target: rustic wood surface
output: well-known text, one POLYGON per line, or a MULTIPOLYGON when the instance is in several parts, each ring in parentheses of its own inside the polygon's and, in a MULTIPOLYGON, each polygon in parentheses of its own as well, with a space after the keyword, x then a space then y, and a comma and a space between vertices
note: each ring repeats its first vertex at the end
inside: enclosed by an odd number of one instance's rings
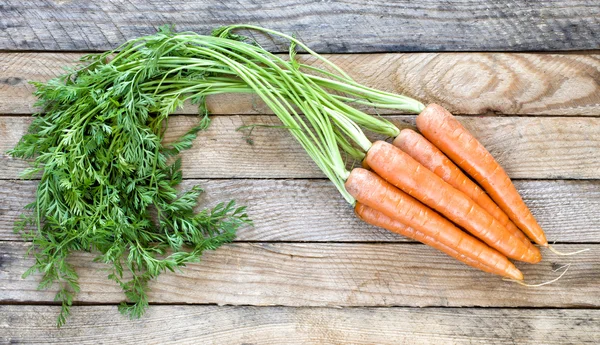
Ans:
MULTIPOLYGON (((475 135, 497 159, 512 178, 559 179, 600 179, 600 117, 594 117, 459 117, 460 122, 475 135)), ((249 137, 246 131, 236 131, 239 127, 253 124, 282 125, 275 116, 249 116, 213 116, 213 125, 195 140, 193 149, 182 153, 184 175, 188 178, 320 178, 324 176, 299 145, 284 129, 259 127, 254 129, 249 137)), ((7 156, 6 151, 12 148, 26 131, 31 118, 20 116, 6 116, 0 118, 0 179, 17 178, 22 170, 28 166, 26 162, 7 156)), ((197 116, 175 116, 170 119, 166 140, 170 141, 185 133, 198 120, 197 116)), ((390 116, 389 119, 400 127, 414 127, 414 116, 390 116)))
MULTIPOLYGON (((490 2, 454 0, 441 3, 426 1, 312 2, 239 0, 235 2, 208 0, 148 2, 139 0, 92 2, 79 0, 30 2, 8 0, 0 4, 0 291, 0 344, 115 344, 343 344, 600 344, 600 223, 600 95, 600 6, 596 0, 566 0, 490 2), (175 23, 178 29, 207 33, 216 26, 232 23, 251 23, 292 33, 335 62, 363 84, 446 106, 498 158, 558 250, 592 249, 575 256, 558 256, 543 249, 544 261, 537 265, 516 263, 530 283, 549 281, 570 265, 567 274, 553 284, 536 288, 519 286, 467 267, 423 245, 358 221, 349 207, 288 134, 282 129, 256 128, 250 137, 236 128, 254 123, 276 125, 278 121, 255 95, 225 95, 208 98, 214 124, 195 141, 193 149, 184 153, 184 189, 198 183, 207 190, 200 200, 204 206, 231 199, 246 205, 256 225, 241 230, 236 242, 205 255, 179 273, 162 274, 151 286, 151 308, 144 318, 132 321, 118 314, 115 306, 125 298, 117 285, 106 279, 105 265, 93 262, 94 253, 77 253, 70 259, 81 278, 81 288, 66 327, 54 328, 59 307, 53 302, 55 290, 37 291, 39 276, 20 278, 33 261, 24 254, 29 245, 11 230, 24 205, 33 200, 37 181, 18 181, 18 174, 27 164, 6 155, 26 130, 36 101, 29 81, 45 81, 62 73, 62 66, 72 66, 82 53, 114 48, 127 39, 154 32, 159 25, 175 23)), ((170 119, 167 141, 186 131, 196 120, 194 107, 186 106, 170 119)), ((414 127, 414 116, 364 107, 365 112, 382 114, 401 127, 414 127)), ((253 35, 260 44, 275 52, 286 52, 284 41, 253 35)), ((302 53, 299 58, 310 64, 319 64, 302 53)))
MULTIPOLYGON (((405 94, 425 102, 437 102, 456 114, 487 114, 494 113, 528 115, 600 115, 600 54, 558 54, 456 53, 424 53, 404 54, 390 53, 386 54, 357 54, 325 55, 356 79, 369 86, 388 91, 405 94)), ((64 72, 63 66, 73 66, 82 54, 74 53, 0 53, 0 114, 29 114, 36 110, 33 106, 35 98, 32 94, 35 88, 28 81, 45 81, 64 72)), ((209 97, 209 108, 212 114, 265 114, 269 110, 256 96, 242 95, 209 97)), ((299 55, 302 60, 308 64, 321 66, 311 57, 299 55)), ((190 106, 179 112, 190 114, 197 113, 196 107, 190 106)), ((362 109, 373 114, 374 109, 366 107, 362 109)), ((379 114, 392 112, 378 109, 379 114)))
MULTIPOLYGON (((367 225, 356 218, 353 211, 341 197, 329 181, 318 179, 210 179, 206 180, 185 180, 180 187, 185 190, 199 184, 205 189, 200 207, 212 206, 219 202, 233 199, 242 205, 248 205, 248 214, 254 221, 254 226, 241 229, 236 241, 333 242, 404 242, 409 240, 404 237, 379 228, 367 225)), ((600 208, 600 180, 517 180, 515 184, 550 240, 560 243, 600 243, 597 213, 600 208)), ((23 207, 34 200, 37 181, 23 181, 5 180, 0 182, 0 240, 20 241, 20 236, 12 231, 12 225, 23 211, 23 207)))
POLYGON ((25 306, 9 305, 0 307, 0 341, 9 344, 50 344, 60 341, 64 344, 208 344, 319 344, 432 344, 479 344, 483 345, 526 344, 562 345, 569 344, 597 344, 600 334, 600 310, 511 309, 415 308, 317 308, 198 306, 153 306, 143 320, 120 322, 121 317, 114 306, 82 306, 73 308, 73 315, 68 325, 57 331, 53 330, 53 317, 58 311, 58 307, 48 306, 25 306))
MULTIPOLYGON (((188 265, 182 273, 164 274, 150 284, 149 301, 157 303, 231 304, 235 305, 332 306, 400 306, 423 307, 431 306, 490 307, 600 307, 600 274, 600 264, 597 255, 600 245, 556 245, 558 250, 569 252, 588 248, 592 249, 575 257, 562 257, 544 250, 544 260, 536 265, 516 263, 530 283, 539 283, 558 277, 563 266, 571 264, 566 275, 556 283, 536 288, 521 286, 469 267, 422 244, 401 243, 387 244, 343 243, 258 243, 232 243, 213 252, 207 252, 200 263, 188 265)), ((48 303, 53 301, 56 289, 38 290, 39 274, 21 280, 21 274, 33 263, 31 259, 23 259, 28 243, 16 242, 0 242, 0 252, 3 253, 0 280, 3 291, 0 302, 48 303)), ((107 279, 106 265, 93 262, 94 254, 76 253, 70 261, 79 273, 81 291, 76 300, 87 303, 106 303, 115 304, 123 301, 123 293, 117 284, 107 279)))
MULTIPOLYGON (((176 23, 179 30, 191 30, 206 34, 216 27, 234 23, 248 23, 293 33, 317 51, 334 53, 396 51, 567 50, 600 48, 600 38, 597 34, 600 29, 600 9, 596 0, 566 0, 538 1, 512 0, 509 4, 468 0, 451 0, 441 4, 424 0, 391 2, 382 0, 363 2, 342 1, 306 2, 296 0, 268 1, 239 0, 233 3, 215 0, 171 0, 167 2, 151 2, 140 0, 121 0, 97 3, 83 0, 31 2, 15 0, 9 0, 1 6, 3 14, 0 50, 104 50, 114 48, 127 39, 156 32, 157 26, 176 23)), ((258 35, 251 35, 262 45, 270 50, 287 51, 281 43, 258 35)))

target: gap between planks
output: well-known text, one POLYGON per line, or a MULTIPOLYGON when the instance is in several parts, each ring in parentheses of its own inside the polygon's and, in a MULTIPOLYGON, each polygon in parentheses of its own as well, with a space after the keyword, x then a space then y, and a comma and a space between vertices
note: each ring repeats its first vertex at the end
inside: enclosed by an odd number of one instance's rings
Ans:
MULTIPOLYGON (((379 310, 396 309, 414 309, 425 310, 429 309, 460 310, 520 310, 549 311, 578 310, 587 311, 600 310, 600 305, 563 307, 557 306, 472 306, 465 307, 461 306, 427 306, 412 307, 401 305, 367 306, 356 305, 344 306, 290 306, 279 304, 258 305, 246 304, 228 304, 206 303, 170 302, 166 303, 158 302, 149 302, 150 309, 154 307, 192 307, 243 308, 248 307, 265 309, 272 308, 311 309, 359 310, 362 309, 375 309, 379 310)), ((27 307, 60 307, 62 302, 50 301, 18 301, 8 300, 4 301, 0 300, 0 309, 2 306, 27 307)), ((73 301, 72 308, 103 307, 118 307, 121 302, 106 302, 104 303, 98 302, 73 301)))

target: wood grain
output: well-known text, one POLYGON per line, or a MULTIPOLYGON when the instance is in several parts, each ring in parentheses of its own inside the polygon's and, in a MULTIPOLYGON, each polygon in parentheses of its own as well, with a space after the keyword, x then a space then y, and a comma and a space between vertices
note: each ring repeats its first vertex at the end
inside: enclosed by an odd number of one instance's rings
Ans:
MULTIPOLYGON (((261 1, 173 0, 169 1, 115 0, 103 3, 78 0, 46 0, 39 2, 7 0, 0 3, 0 303, 0 343, 145 344, 400 344, 600 344, 600 275, 598 211, 600 207, 600 59, 600 7, 597 0, 495 1, 451 0, 441 4, 429 1, 261 1), (53 302, 55 290, 38 291, 39 274, 22 280, 21 275, 33 262, 24 256, 28 246, 9 230, 23 205, 33 199, 36 181, 11 180, 27 165, 4 154, 25 132, 35 100, 29 80, 45 81, 61 73, 63 66, 72 65, 83 51, 106 51, 131 38, 154 32, 159 25, 175 23, 178 29, 207 33, 215 27, 232 23, 252 23, 294 34, 314 49, 325 54, 361 83, 391 92, 402 93, 427 103, 436 102, 458 115, 519 115, 459 118, 486 145, 514 179, 525 200, 559 250, 593 249, 573 257, 560 257, 546 251, 540 265, 518 264, 531 284, 555 278, 561 265, 572 264, 566 275, 556 283, 538 288, 525 288, 465 266, 425 246, 359 222, 335 190, 284 130, 256 128, 251 141, 235 128, 251 123, 279 124, 264 104, 252 95, 222 95, 209 98, 209 109, 215 116, 213 125, 184 156, 184 189, 198 182, 208 189, 201 201, 207 205, 233 198, 246 205, 257 226, 241 230, 237 242, 205 254, 202 261, 177 274, 167 273, 151 284, 151 306, 145 318, 131 321, 119 315, 115 305, 125 297, 117 286, 106 279, 105 265, 92 262, 94 253, 75 253, 70 259, 80 276, 82 292, 76 297, 76 305, 66 327, 57 330, 54 326, 59 307, 53 302)), ((167 141, 186 131, 195 122, 192 116, 175 116, 171 121, 167 141)), ((286 52, 286 42, 255 33, 252 37, 272 52, 286 52)), ((413 116, 390 116, 400 126, 414 126, 413 116)), ((195 114, 195 107, 187 105, 178 114, 195 114)), ((310 57, 299 56, 306 63, 319 64, 310 57)), ((399 115, 389 111, 378 111, 384 115, 399 115)))
MULTIPOLYGON (((560 273, 552 271, 568 264, 572 264, 566 275, 556 283, 537 288, 524 287, 469 267, 424 245, 418 244, 314 244, 237 243, 224 246, 213 252, 205 253, 200 263, 191 264, 178 274, 166 273, 150 284, 149 301, 156 303, 175 303, 251 305, 314 306, 401 306, 422 307, 426 306, 537 307, 600 307, 600 260, 597 254, 599 245, 556 245, 557 249, 566 252, 587 248, 592 249, 573 257, 560 257, 544 250, 544 260, 538 265, 516 264, 524 273, 527 282, 537 283, 556 278, 560 273)), ((37 274, 22 280, 21 276, 33 261, 23 257, 28 244, 16 242, 0 242, 2 261, 0 269, 0 285, 3 291, 0 302, 45 303, 53 301, 54 291, 36 289, 40 278, 37 274)), ((80 277, 81 293, 76 297, 77 301, 89 303, 118 303, 124 298, 118 286, 106 278, 105 264, 91 262, 95 255, 87 253, 74 253, 70 260, 80 277)))
MULTIPOLYGON (((406 94, 423 102, 437 102, 456 114, 485 114, 489 113, 555 115, 600 115, 600 54, 538 54, 492 53, 409 53, 405 54, 351 54, 327 55, 331 60, 345 70, 356 80, 368 86, 391 92, 406 94)), ((46 81, 64 72, 63 67, 74 65, 81 55, 76 53, 0 53, 0 114, 28 114, 35 111, 34 87, 28 81, 46 81)), ((257 96, 243 95, 220 95, 209 97, 209 110, 214 114, 264 114, 270 112, 257 96)), ((196 114, 196 107, 188 105, 179 113, 196 114)), ((311 65, 322 65, 309 57, 300 55, 300 59, 311 65)), ((363 107, 366 112, 374 113, 374 109, 363 107)), ((378 113, 392 113, 380 109, 378 113)))
MULTIPOLYGON (((192 30, 207 34, 214 28, 231 23, 250 23, 294 34, 315 50, 325 52, 433 51, 530 50, 554 50, 599 49, 600 39, 596 34, 600 28, 600 9, 595 0, 558 0, 539 2, 514 0, 509 3, 483 2, 468 0, 453 0, 440 4, 423 0, 391 2, 380 0, 366 2, 334 1, 308 3, 296 0, 266 1, 239 0, 233 3, 210 0, 151 2, 139 0, 123 0, 94 3, 82 0, 66 1, 47 1, 34 3, 10 0, 2 5, 3 18, 0 39, 0 50, 103 50, 116 47, 127 39, 155 32, 157 27, 164 24, 176 24, 179 30, 192 30)), ((285 51, 285 47, 271 39, 254 34, 254 38, 269 50, 285 51)))
MULTIPOLYGON (((600 118, 578 117, 545 118, 541 117, 459 117, 460 121, 482 142, 506 170, 512 178, 541 179, 600 179, 600 118)), ((322 174, 304 151, 284 129, 258 127, 252 132, 251 143, 247 141, 247 133, 235 131, 241 126, 253 124, 280 125, 276 117, 270 116, 215 116, 211 127, 199 136, 192 149, 182 154, 185 178, 322 178, 322 174)), ((24 161, 11 158, 5 152, 13 147, 26 130, 30 119, 26 117, 0 116, 0 179, 16 178, 27 165, 24 161)), ((187 131, 198 118, 189 116, 175 116, 170 119, 166 140, 172 140, 187 131)), ((393 116, 388 118, 401 127, 412 127, 414 122, 414 116, 393 116)))
POLYGON ((433 345, 446 344, 545 344, 549 345, 580 344, 596 344, 600 336, 600 310, 507 309, 413 308, 301 308, 277 307, 159 306, 152 306, 141 320, 128 320, 119 314, 115 306, 81 306, 72 308, 72 316, 64 327, 57 329, 54 324, 59 308, 52 306, 9 306, 0 306, 0 342, 8 344, 136 344, 278 344, 429 344, 433 345))
MULTIPOLYGON (((185 180, 181 188, 185 190, 198 183, 206 190, 200 200, 202 207, 212 206, 219 202, 235 199, 240 205, 248 205, 248 215, 253 219, 255 226, 241 229, 238 234, 237 241, 299 241, 322 242, 404 242, 409 240, 401 236, 366 224, 356 218, 352 209, 343 199, 332 184, 325 180, 185 180)), ((600 180, 574 181, 554 180, 531 181, 521 180, 514 183, 551 241, 562 243, 600 243, 600 227, 597 220, 597 215, 600 208, 600 180)), ((0 181, 0 240, 21 241, 21 236, 12 232, 14 222, 23 211, 23 206, 33 201, 37 181, 0 181)))

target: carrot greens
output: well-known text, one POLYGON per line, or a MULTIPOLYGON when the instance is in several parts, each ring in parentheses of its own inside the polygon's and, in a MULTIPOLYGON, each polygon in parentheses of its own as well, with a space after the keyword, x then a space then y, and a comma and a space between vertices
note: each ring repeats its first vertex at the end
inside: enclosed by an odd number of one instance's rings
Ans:
POLYGON ((175 158, 182 150, 189 149, 198 133, 208 127, 209 121, 204 108, 204 94, 174 87, 180 79, 193 80, 208 94, 230 88, 227 81, 202 84, 203 77, 222 67, 209 60, 194 61, 196 66, 206 66, 206 71, 191 69, 184 73, 170 64, 193 64, 177 56, 169 56, 179 49, 170 31, 164 30, 155 35, 131 41, 114 52, 86 56, 85 65, 46 83, 36 83, 38 104, 43 110, 35 115, 27 133, 10 153, 14 157, 32 159, 32 167, 23 173, 25 177, 40 177, 35 201, 26 207, 31 211, 23 215, 14 228, 33 243, 29 251, 36 263, 23 275, 27 276, 37 271, 42 274, 40 289, 58 285, 56 300, 62 304, 58 325, 64 324, 75 294, 79 291, 78 276, 68 258, 73 251, 94 251, 100 254, 95 259, 110 265, 109 277, 121 286, 128 300, 119 307, 121 311, 133 317, 142 315, 148 303, 148 281, 165 271, 174 271, 190 262, 197 261, 204 250, 213 249, 233 239, 238 228, 250 222, 243 207, 236 207, 234 201, 219 204, 213 208, 195 212, 202 189, 197 185, 179 195, 176 188, 182 181, 181 160, 175 158), (172 144, 162 143, 168 117, 186 99, 190 99, 199 105, 201 114, 197 124, 172 144))

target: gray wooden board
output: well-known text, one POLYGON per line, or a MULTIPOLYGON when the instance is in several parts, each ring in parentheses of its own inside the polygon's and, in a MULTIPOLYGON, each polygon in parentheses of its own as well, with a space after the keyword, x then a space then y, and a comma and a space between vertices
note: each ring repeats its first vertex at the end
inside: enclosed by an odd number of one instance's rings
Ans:
MULTIPOLYGON (((405 243, 385 244, 291 243, 237 243, 223 246, 215 251, 205 253, 199 263, 190 264, 180 273, 164 273, 155 281, 150 283, 149 301, 159 303, 202 303, 243 305, 324 306, 402 306, 421 307, 425 306, 538 307, 600 307, 600 260, 597 254, 599 245, 556 245, 557 249, 566 252, 588 248, 592 250, 570 257, 558 256, 545 249, 542 262, 536 265, 517 263, 529 283, 540 283, 557 277, 560 272, 552 271, 571 263, 569 271, 558 282, 540 287, 524 287, 512 282, 502 281, 499 277, 473 269, 425 245, 405 243)), ((28 244, 20 242, 0 242, 1 263, 0 268, 0 284, 2 291, 0 302, 45 303, 53 301, 55 289, 38 291, 39 275, 34 275, 22 280, 21 275, 32 263, 32 259, 23 257, 28 244)), ((119 286, 108 279, 104 264, 91 262, 95 255, 87 253, 74 253, 70 260, 79 275, 81 290, 76 299, 81 302, 98 303, 117 303, 125 299, 119 286)))
MULTIPOLYGON (((215 0, 151 2, 139 0, 95 2, 81 0, 36 2, 7 0, 0 8, 3 15, 0 24, 0 50, 104 50, 116 47, 128 39, 155 32, 159 25, 176 24, 178 30, 191 30, 206 34, 216 27, 234 23, 251 23, 293 34, 319 52, 435 51, 467 51, 500 50, 510 51, 596 49, 600 48, 600 8, 596 0, 576 0, 485 2, 466 0, 454 0, 441 3, 423 0, 390 2, 382 0, 363 2, 335 1, 304 2, 295 0, 267 1, 239 0, 233 3, 215 0)), ((273 40, 258 34, 253 36, 266 49, 285 52, 286 48, 280 40, 273 40)))
MULTIPOLYGON (((327 55, 329 59, 346 71, 356 80, 368 86, 391 92, 405 94, 425 102, 437 102, 456 114, 487 114, 491 113, 553 115, 600 115, 600 56, 595 54, 465 53, 415 53, 391 54, 349 54, 327 55)), ((35 97, 31 94, 35 89, 28 81, 45 81, 64 72, 64 66, 73 66, 82 54, 72 53, 0 53, 0 114, 28 114, 34 112, 35 97)), ((212 114, 265 114, 270 110, 256 96, 237 94, 208 97, 208 108, 212 114)), ((314 59, 299 54, 300 60, 312 65, 322 66, 314 59)), ((198 112, 196 107, 189 105, 178 112, 192 114, 198 112)), ((362 107, 368 113, 374 113, 374 108, 362 107)), ((379 109, 382 114, 392 112, 379 109)))
POLYGON ((217 345, 236 344, 391 344, 481 344, 486 345, 503 344, 544 344, 548 345, 583 344, 597 344, 600 339, 600 310, 583 309, 575 310, 533 309, 519 310, 509 309, 415 308, 326 308, 179 306, 152 306, 142 319, 131 321, 120 315, 115 306, 81 306, 72 308, 72 316, 60 330, 53 325, 59 308, 52 306, 25 306, 7 305, 0 308, 0 342, 8 344, 79 344, 213 344, 217 345))
MULTIPOLYGON (((459 117, 460 122, 480 140, 505 169, 512 178, 539 179, 600 179, 600 117, 459 117)), ((247 140, 247 132, 235 130, 241 126, 253 124, 281 125, 275 116, 215 116, 209 129, 198 136, 193 147, 182 154, 184 177, 189 178, 320 178, 324 176, 300 146, 285 129, 258 127, 252 131, 251 144, 247 140)), ((26 131, 31 118, 25 117, 6 116, 0 118, 0 179, 16 178, 28 164, 22 160, 14 159, 6 154, 26 131)), ((187 116, 175 116, 170 119, 166 140, 173 140, 187 131, 197 121, 197 117, 187 116)), ((413 127, 415 116, 393 116, 388 118, 400 127, 413 127)))
MULTIPOLYGON (((181 187, 185 190, 198 183, 206 191, 200 199, 201 207, 208 207, 234 198, 239 204, 248 206, 248 213, 255 225, 240 230, 236 241, 300 241, 323 242, 403 242, 408 240, 399 235, 366 224, 356 218, 352 209, 343 199, 328 180, 306 180, 237 179, 233 180, 185 180, 181 187)), ((521 180, 514 183, 551 241, 563 243, 600 243, 600 228, 597 217, 600 207, 600 180, 545 180, 537 181, 521 180)), ((21 241, 20 235, 12 232, 13 223, 23 211, 23 206, 33 201, 37 181, 6 181, 0 181, 0 240, 21 241)))
MULTIPOLYGON (((139 0, 100 2, 78 0, 33 2, 8 0, 0 4, 0 226, 0 343, 89 343, 328 344, 349 343, 472 344, 600 344, 598 232, 595 216, 600 208, 600 54, 600 7, 596 0, 513 1, 505 3, 454 0, 440 4, 428 1, 314 2, 240 0, 234 3, 212 0, 149 2, 139 0), (222 95, 209 98, 210 111, 224 116, 212 117, 215 123, 184 155, 184 189, 198 182, 208 190, 200 201, 207 205, 233 198, 246 205, 257 226, 241 229, 237 242, 205 254, 201 263, 192 264, 179 273, 167 273, 151 284, 150 300, 154 304, 195 304, 191 305, 153 305, 144 319, 131 321, 119 316, 115 304, 125 298, 117 285, 106 279, 105 265, 91 262, 95 254, 75 253, 70 259, 80 276, 82 290, 75 304, 111 304, 75 307, 66 327, 59 330, 53 327, 59 308, 53 301, 55 290, 38 291, 39 274, 22 280, 21 275, 33 262, 24 255, 28 245, 9 231, 22 206, 33 199, 36 182, 12 180, 27 165, 4 154, 25 131, 35 102, 29 80, 45 81, 57 75, 83 52, 112 49, 127 39, 154 32, 159 25, 174 23, 178 29, 205 32, 228 23, 252 23, 294 34, 318 51, 336 54, 327 56, 365 85, 443 105, 457 115, 536 115, 530 116, 460 117, 460 121, 485 144, 514 179, 519 190, 549 236, 559 250, 593 249, 573 257, 561 257, 544 250, 540 265, 517 264, 531 284, 558 277, 557 269, 571 263, 568 273, 560 281, 539 288, 523 287, 470 268, 430 248, 357 221, 349 207, 285 130, 259 128, 254 131, 252 146, 236 128, 251 123, 279 124, 262 102, 252 95, 222 95)), ((171 119, 168 141, 192 126, 194 117, 178 116, 171 119)), ((286 42, 255 33, 251 36, 270 51, 285 52, 286 42)), ((390 116, 400 126, 414 126, 413 116, 390 116)), ((195 108, 187 105, 178 114, 195 114, 195 108)), ((299 56, 305 63, 318 64, 311 57, 299 56)), ((379 114, 396 115, 383 109, 379 114)))

